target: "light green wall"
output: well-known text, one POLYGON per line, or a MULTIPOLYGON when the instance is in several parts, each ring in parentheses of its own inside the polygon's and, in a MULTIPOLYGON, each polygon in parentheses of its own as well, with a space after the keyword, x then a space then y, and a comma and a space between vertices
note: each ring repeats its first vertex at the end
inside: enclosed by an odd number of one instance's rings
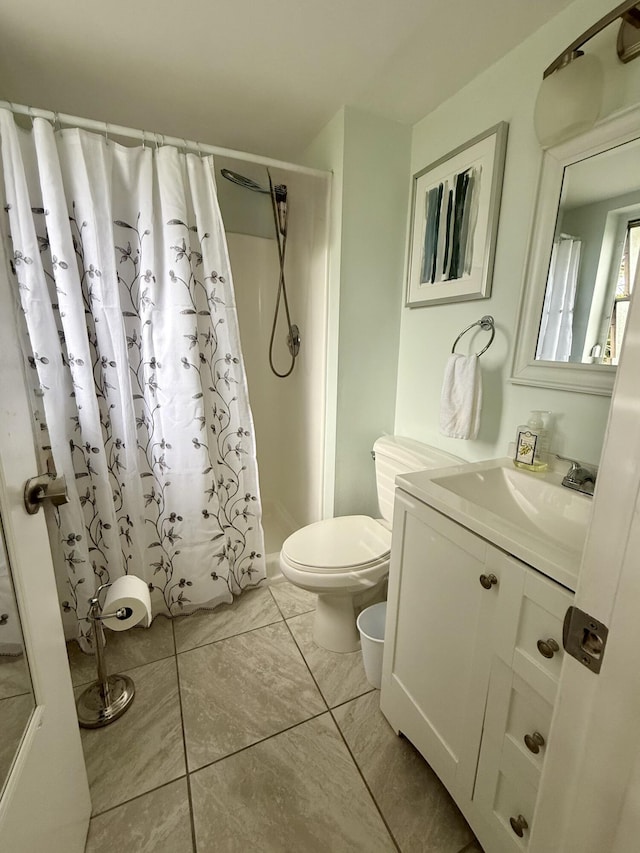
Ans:
POLYGON ((325 389, 326 410, 325 417, 325 431, 323 501, 323 517, 334 516, 335 498, 335 472, 339 322, 343 191, 345 125, 345 112, 344 107, 334 116, 299 159, 310 166, 332 172, 329 217, 329 257, 328 280, 327 343, 325 389))
MULTIPOLYGON (((504 456, 517 428, 531 409, 548 409, 556 414, 551 449, 595 463, 599 459, 609 406, 609 398, 512 385, 509 381, 520 298, 542 154, 533 132, 533 108, 544 68, 581 32, 610 10, 610 0, 579 0, 420 122, 413 129, 410 173, 415 173, 474 136, 504 119, 510 126, 492 295, 488 300, 402 310, 399 355, 395 431, 425 441, 471 460, 504 456), (480 433, 476 441, 460 441, 440 436, 438 426, 439 399, 445 362, 457 333, 487 312, 496 320, 496 342, 482 358, 484 401, 480 433)), ((610 34, 598 37, 607 70, 605 113, 637 100, 639 70, 632 65, 618 67, 610 34)))
MULTIPOLYGON (((299 159, 308 165, 333 171, 330 284, 325 515, 376 511, 374 472, 368 451, 377 435, 393 431, 425 441, 471 460, 503 456, 516 428, 534 407, 556 413, 552 449, 593 462, 599 459, 609 407, 609 398, 511 385, 509 381, 520 298, 542 154, 533 131, 533 108, 544 68, 581 32, 610 10, 610 0, 579 0, 411 129, 349 107, 342 108, 299 159), (510 127, 492 296, 489 300, 413 309, 404 308, 404 270, 407 236, 407 211, 412 174, 503 119, 510 127), (493 346, 482 358, 484 401, 481 433, 475 442, 456 441, 439 435, 438 415, 443 367, 457 333, 487 312, 495 315, 497 332, 493 346)), ((623 67, 616 59, 613 33, 604 33, 591 40, 589 47, 601 56, 606 73, 603 115, 636 102, 640 88, 640 61, 623 67)))
POLYGON ((374 441, 381 433, 393 432, 402 291, 402 270, 408 194, 410 128, 347 106, 327 127, 306 153, 304 162, 318 168, 331 168, 334 172, 334 195, 332 204, 331 287, 335 297, 339 286, 337 357, 335 380, 336 420, 335 443, 335 514, 376 513, 375 478, 370 452, 374 441), (341 126, 343 133, 341 147, 338 136, 341 126))

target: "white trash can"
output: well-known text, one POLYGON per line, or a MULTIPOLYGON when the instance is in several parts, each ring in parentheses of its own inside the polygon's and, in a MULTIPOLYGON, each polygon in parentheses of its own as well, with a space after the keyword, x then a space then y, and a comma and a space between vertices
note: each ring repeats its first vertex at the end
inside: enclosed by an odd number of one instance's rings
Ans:
POLYGON ((385 625, 387 602, 382 602, 371 606, 362 611, 357 619, 357 626, 360 634, 363 662, 366 676, 369 683, 378 689, 381 689, 385 625))

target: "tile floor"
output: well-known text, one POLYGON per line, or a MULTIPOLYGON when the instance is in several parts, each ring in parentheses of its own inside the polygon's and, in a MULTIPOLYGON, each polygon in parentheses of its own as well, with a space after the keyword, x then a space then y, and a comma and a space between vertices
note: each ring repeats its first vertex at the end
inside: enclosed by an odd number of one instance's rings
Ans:
MULTIPOLYGON (((245 594, 230 605, 174 621, 159 617, 150 629, 110 634, 107 656, 109 671, 127 671, 136 684, 136 699, 126 715, 105 729, 81 731, 94 809, 85 853, 110 853, 116 845, 124 853, 339 853, 473 853, 481 850, 466 822, 432 771, 406 740, 396 737, 379 710, 379 695, 365 679, 359 652, 342 656, 317 648, 311 636, 314 597, 283 582, 245 594)), ((75 688, 94 679, 94 662, 71 643, 69 653, 75 688)))

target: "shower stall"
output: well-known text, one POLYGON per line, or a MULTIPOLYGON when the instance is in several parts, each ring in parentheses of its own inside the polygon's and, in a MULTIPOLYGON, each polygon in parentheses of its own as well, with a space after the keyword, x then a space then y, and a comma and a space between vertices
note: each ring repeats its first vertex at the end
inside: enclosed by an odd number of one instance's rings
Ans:
POLYGON ((329 177, 266 167, 217 156, 216 161, 217 190, 228 243, 244 359, 255 428, 268 576, 278 575, 278 553, 285 538, 297 528, 322 518, 325 486, 326 378, 328 311, 328 211, 329 177), (286 250, 283 279, 276 227, 279 201, 286 186, 286 250), (299 351, 294 360, 290 343, 291 329, 299 332, 299 351), (223 171, 249 180, 254 186, 225 178, 223 171), (280 190, 279 197, 269 192, 269 176, 274 189, 280 190))

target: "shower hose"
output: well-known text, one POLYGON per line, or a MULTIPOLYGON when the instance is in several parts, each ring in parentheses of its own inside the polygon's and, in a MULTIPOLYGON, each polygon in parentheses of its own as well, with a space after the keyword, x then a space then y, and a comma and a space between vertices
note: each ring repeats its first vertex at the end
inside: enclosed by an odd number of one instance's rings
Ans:
POLYGON ((266 170, 268 174, 276 240, 278 249, 279 263, 279 281, 269 346, 269 362, 272 372, 280 378, 285 378, 291 374, 295 366, 295 362, 300 348, 300 337, 297 327, 292 325, 286 287, 284 268, 287 237, 287 226, 288 212, 285 201, 280 211, 275 189, 269 170, 266 170), (291 364, 286 372, 278 371, 274 363, 273 352, 275 335, 281 299, 284 305, 288 334, 287 342, 291 358, 291 364))

